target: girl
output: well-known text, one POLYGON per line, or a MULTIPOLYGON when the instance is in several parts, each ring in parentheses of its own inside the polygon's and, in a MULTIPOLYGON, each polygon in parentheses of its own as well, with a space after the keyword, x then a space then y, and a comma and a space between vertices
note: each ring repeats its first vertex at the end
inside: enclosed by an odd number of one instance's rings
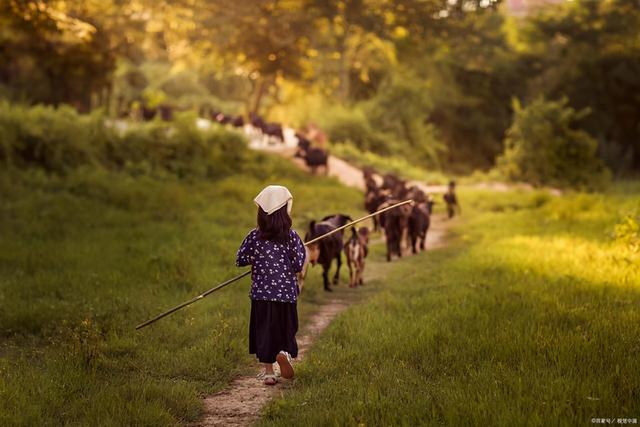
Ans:
POLYGON ((257 222, 258 227, 249 233, 238 250, 236 266, 252 265, 251 308, 249 335, 249 353, 255 354, 265 369, 264 384, 269 385, 277 384, 277 380, 273 370, 273 362, 279 364, 282 377, 289 379, 294 376, 291 358, 297 357, 298 350, 295 336, 298 328, 297 308, 296 303, 300 291, 296 274, 302 271, 306 255, 305 248, 299 235, 291 229, 292 222, 290 216, 293 197, 285 186, 269 185, 253 201, 258 205, 257 222))

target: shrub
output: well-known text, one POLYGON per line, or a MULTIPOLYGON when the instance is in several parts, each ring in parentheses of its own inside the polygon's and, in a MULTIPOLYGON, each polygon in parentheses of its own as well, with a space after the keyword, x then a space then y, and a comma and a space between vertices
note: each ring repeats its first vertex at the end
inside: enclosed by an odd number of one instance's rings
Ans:
POLYGON ((575 123, 589 111, 576 112, 573 108, 567 106, 567 99, 556 101, 547 101, 542 98, 538 98, 526 107, 522 108, 516 100, 514 104, 515 115, 512 125, 507 131, 504 154, 498 158, 498 167, 507 179, 525 181, 535 185, 548 185, 564 187, 585 188, 602 187, 610 178, 610 173, 596 155, 597 143, 588 133, 575 128, 575 123))
POLYGON ((372 151, 381 154, 391 154, 390 143, 383 133, 374 131, 366 115, 362 110, 357 108, 351 109, 347 109, 343 107, 336 107, 328 112, 325 119, 326 130, 331 141, 335 143, 345 143, 349 142, 361 150, 372 151))
POLYGON ((430 167, 440 168, 440 160, 446 149, 439 139, 435 128, 427 119, 432 109, 432 103, 429 95, 429 89, 426 84, 411 73, 404 71, 392 75, 382 84, 375 97, 366 103, 367 115, 376 131, 389 135, 388 140, 394 141, 393 152, 410 160, 414 163, 430 167))
MULTIPOLYGON (((48 171, 61 173, 84 164, 92 163, 95 159, 95 148, 88 142, 96 130, 98 116, 94 115, 79 117, 71 107, 63 107, 56 109, 50 107, 38 106, 31 108, 10 105, 3 101, 0 105, 0 161, 7 167, 14 166, 20 168, 38 166, 48 171)), ((107 132, 104 128, 100 132, 107 132)))
POLYGON ((615 225, 614 234, 616 241, 623 243, 626 246, 634 253, 640 252, 640 212, 635 214, 629 214, 624 217, 621 222, 615 225))
POLYGON ((68 107, 55 108, 38 106, 31 108, 0 103, 0 163, 9 168, 40 168, 50 173, 63 174, 83 166, 98 167, 128 171, 133 174, 173 174, 179 177, 203 177, 214 178, 226 175, 242 167, 247 152, 245 140, 240 134, 217 126, 207 131, 200 131, 195 125, 195 116, 188 114, 181 115, 172 123, 156 121, 142 124, 128 123, 126 132, 121 136, 107 124, 103 114, 80 115, 68 107))

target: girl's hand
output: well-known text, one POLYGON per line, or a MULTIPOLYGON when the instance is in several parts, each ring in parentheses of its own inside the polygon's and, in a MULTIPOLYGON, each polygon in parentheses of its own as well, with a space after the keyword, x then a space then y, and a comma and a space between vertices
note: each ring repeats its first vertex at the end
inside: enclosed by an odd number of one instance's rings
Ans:
POLYGON ((301 273, 297 273, 298 287, 298 293, 301 294, 304 286, 304 276, 302 272, 301 273))

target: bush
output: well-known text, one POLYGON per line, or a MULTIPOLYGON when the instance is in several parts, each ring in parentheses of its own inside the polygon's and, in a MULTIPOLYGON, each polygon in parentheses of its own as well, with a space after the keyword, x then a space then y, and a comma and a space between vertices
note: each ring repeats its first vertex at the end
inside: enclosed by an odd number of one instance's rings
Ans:
POLYGON ((90 166, 118 170, 126 170, 134 174, 173 174, 179 177, 195 176, 213 178, 227 175, 235 169, 241 169, 247 152, 245 141, 240 134, 217 127, 207 131, 199 131, 195 125, 195 116, 188 114, 181 115, 172 123, 156 121, 142 124, 127 124, 127 131, 121 136, 106 124, 105 116, 98 113, 86 116, 78 114, 69 107, 56 108, 39 106, 31 108, 0 103, 0 163, 9 168, 41 168, 50 173, 65 174, 82 166, 90 166))
POLYGON ((640 252, 640 212, 635 214, 628 214, 619 223, 615 225, 614 234, 616 241, 623 243, 626 246, 634 253, 640 252))
POLYGON ((1 102, 0 107, 0 161, 7 167, 14 167, 23 168, 37 166, 51 172, 63 172, 94 161, 95 155, 93 146, 87 143, 96 129, 97 115, 79 117, 71 107, 62 107, 56 110, 50 107, 37 106, 32 108, 10 106, 7 102, 1 102))
POLYGON ((440 169, 442 156, 446 153, 446 148, 439 139, 436 129, 427 119, 432 109, 432 102, 429 96, 429 89, 425 83, 417 78, 411 73, 404 71, 392 75, 382 84, 375 97, 366 103, 367 116, 375 130, 390 135, 387 139, 395 142, 393 149, 394 154, 400 155, 416 164, 440 169))
POLYGON ((515 116, 512 125, 507 131, 504 153, 498 159, 498 168, 508 179, 528 182, 534 185, 547 185, 563 187, 586 188, 602 187, 610 178, 610 174, 596 154, 597 142, 588 134, 581 130, 575 129, 575 123, 589 111, 578 112, 567 106, 567 99, 556 101, 547 101, 542 98, 538 98, 526 107, 522 108, 518 102, 514 102, 515 116))
POLYGON ((371 151, 381 154, 391 154, 390 142, 386 139, 384 134, 375 131, 372 127, 365 113, 360 109, 355 108, 350 110, 343 107, 336 107, 327 112, 325 125, 330 141, 336 143, 350 143, 361 150, 371 151))
POLYGON ((393 69, 378 86, 376 93, 368 99, 350 104, 342 104, 332 101, 321 93, 291 84, 283 84, 283 104, 270 109, 270 117, 274 120, 289 123, 300 128, 313 122, 326 132, 330 142, 335 146, 351 145, 357 152, 366 152, 385 158, 392 156, 402 163, 410 164, 415 167, 439 170, 447 148, 441 141, 436 128, 428 119, 432 111, 431 88, 422 80, 406 69, 393 69))
POLYGON ((237 133, 216 127, 209 131, 201 131, 194 126, 195 118, 190 115, 182 115, 174 123, 168 123, 156 121, 132 127, 124 136, 109 148, 109 160, 118 166, 138 171, 166 171, 180 177, 199 176, 212 178, 226 175, 234 169, 241 167, 246 147, 243 137, 237 133))

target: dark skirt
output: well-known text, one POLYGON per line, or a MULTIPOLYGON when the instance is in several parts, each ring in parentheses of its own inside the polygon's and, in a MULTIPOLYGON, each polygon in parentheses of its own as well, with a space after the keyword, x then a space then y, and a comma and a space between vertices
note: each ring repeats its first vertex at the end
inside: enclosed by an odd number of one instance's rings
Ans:
POLYGON ((298 329, 297 304, 285 302, 251 300, 251 310, 249 330, 249 354, 255 354, 261 363, 274 363, 279 352, 283 350, 287 352, 294 358, 299 354, 295 336, 298 329))

